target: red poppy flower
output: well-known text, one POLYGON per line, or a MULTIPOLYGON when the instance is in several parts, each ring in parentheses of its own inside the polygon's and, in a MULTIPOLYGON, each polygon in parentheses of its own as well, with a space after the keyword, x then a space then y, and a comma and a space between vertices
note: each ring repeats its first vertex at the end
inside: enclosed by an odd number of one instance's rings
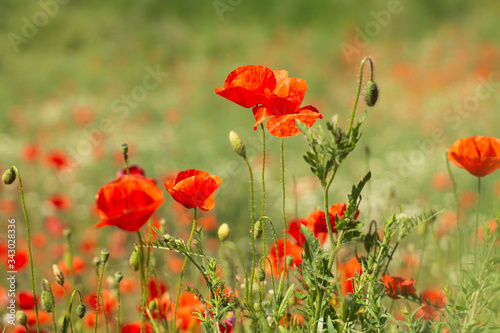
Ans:
POLYGON ((457 166, 465 169, 474 176, 481 177, 485 176, 499 168, 500 168, 500 139, 494 137, 478 136, 473 137, 464 138, 457 141, 453 144, 448 153, 448 159, 457 166))
POLYGON ((200 321, 194 317, 194 313, 203 309, 202 304, 192 293, 184 292, 180 295, 177 314, 177 319, 176 326, 181 328, 182 330, 186 330, 192 327, 196 323, 200 321))
MULTIPOLYGON (((285 243, 284 239, 278 239, 277 241, 278 251, 276 251, 276 247, 274 243, 270 247, 269 255, 273 268, 273 272, 277 277, 284 270, 285 264, 285 256, 284 247, 285 243), (278 265, 277 267, 278 259, 280 266, 280 272, 278 272, 278 265)), ((302 248, 299 246, 288 240, 287 241, 287 246, 286 250, 287 252, 287 256, 292 256, 292 261, 290 265, 291 266, 299 267, 300 263, 302 263, 302 248)))
POLYGON ((166 189, 174 199, 188 209, 191 208, 197 207, 205 211, 211 210, 215 205, 214 198, 215 192, 221 184, 222 180, 220 177, 211 175, 206 172, 193 169, 179 172, 174 180, 166 181, 164 185, 166 189))
POLYGON ((47 154, 45 158, 46 159, 46 163, 48 166, 53 168, 59 171, 67 168, 71 166, 71 161, 64 151, 56 149, 47 154))
POLYGON ((441 315, 440 311, 437 310, 435 306, 437 304, 438 308, 443 308, 445 305, 445 295, 440 291, 431 290, 427 290, 421 293, 421 298, 426 301, 421 308, 417 310, 416 317, 422 317, 426 320, 429 320, 440 317, 441 315), (427 306, 430 302, 431 306, 427 306))
POLYGON ((413 279, 404 279, 400 277, 395 276, 385 275, 382 281, 386 288, 386 292, 389 297, 395 299, 399 299, 398 295, 407 296, 412 295, 416 295, 416 291, 413 285, 417 282, 413 279))
MULTIPOLYGON (((29 310, 34 308, 35 304, 33 293, 32 291, 20 291, 18 295, 18 300, 19 308, 25 310, 29 310)), ((39 300, 37 296, 37 302, 39 305, 39 300)))
POLYGON ((345 293, 354 293, 355 279, 356 275, 362 275, 362 267, 357 258, 353 257, 352 259, 347 262, 343 263, 339 263, 339 268, 341 280, 343 280, 342 287, 342 291, 345 293))
MULTIPOLYGON (((146 177, 145 171, 140 167, 136 165, 133 165, 129 167, 129 172, 128 174, 133 175, 140 175, 144 177, 146 177)), ((127 170, 125 167, 122 167, 116 174, 116 178, 118 179, 126 175, 127 175, 127 170)))
POLYGON ((309 127, 312 126, 317 119, 322 117, 318 110, 312 106, 307 106, 300 108, 305 93, 308 87, 305 81, 301 79, 288 77, 288 72, 284 70, 272 71, 268 68, 261 66, 243 66, 235 70, 229 74, 225 82, 224 88, 217 88, 214 92, 242 106, 248 108, 253 107, 253 111, 256 122, 254 129, 266 119, 270 118, 267 123, 266 126, 270 134, 283 138, 300 134, 300 130, 296 127, 296 118, 309 127))
POLYGON ((305 243, 305 238, 301 231, 301 225, 306 225, 306 227, 308 223, 308 219, 301 218, 294 220, 290 221, 288 230, 288 234, 292 236, 296 241, 297 245, 301 246, 305 243))
MULTIPOLYGON (((308 218, 308 228, 317 236, 321 233, 328 233, 325 215, 323 211, 318 210, 311 213, 308 218)), ((344 203, 336 203, 330 207, 329 212, 330 224, 332 228, 333 234, 338 232, 335 228, 335 217, 342 218, 348 206, 344 203)), ((359 211, 357 211, 354 218, 356 219, 359 215, 359 211)))
POLYGON ((70 209, 72 205, 72 201, 70 197, 69 196, 64 194, 57 193, 52 195, 47 199, 56 210, 66 211, 70 209))
POLYGON ((102 220, 94 226, 98 228, 105 226, 116 226, 121 229, 127 231, 136 231, 141 228, 164 201, 163 193, 160 189, 156 187, 154 180, 137 175, 127 175, 120 178, 107 184, 100 189, 96 195, 96 201, 99 214, 102 220))
MULTIPOLYGON (((141 329, 142 321, 139 321, 123 326, 120 331, 122 333, 138 333, 143 332, 141 329)), ((146 333, 152 333, 154 332, 151 324, 147 323, 146 324, 146 333)))

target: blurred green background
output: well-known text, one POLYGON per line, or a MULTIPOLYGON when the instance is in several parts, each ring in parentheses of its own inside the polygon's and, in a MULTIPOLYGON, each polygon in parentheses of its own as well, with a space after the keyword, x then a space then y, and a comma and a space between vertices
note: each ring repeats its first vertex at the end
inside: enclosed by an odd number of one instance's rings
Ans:
MULTIPOLYGON (((239 66, 253 64, 288 70, 291 76, 306 79, 309 88, 303 103, 315 105, 323 115, 322 125, 337 113, 342 127, 347 127, 357 88, 360 59, 370 55, 375 61, 375 79, 382 93, 377 105, 369 110, 358 150, 347 159, 332 190, 332 202, 344 202, 350 187, 370 169, 373 174, 362 208, 363 220, 378 219, 395 210, 413 214, 427 207, 454 210, 453 193, 445 175, 447 149, 459 138, 476 135, 498 135, 500 97, 498 83, 483 88, 483 81, 500 82, 500 38, 498 18, 500 3, 496 1, 385 1, 282 1, 246 0, 194 1, 117 0, 105 2, 92 0, 46 1, 3 0, 0 15, 0 130, 0 163, 3 169, 14 163, 23 171, 28 203, 38 222, 53 213, 44 206, 47 195, 64 192, 73 199, 73 209, 61 216, 67 224, 83 230, 98 221, 91 213, 97 189, 112 180, 119 166, 120 146, 125 141, 131 146, 131 163, 141 165, 149 176, 159 179, 159 187, 169 173, 190 168, 200 169, 222 177, 223 185, 217 194, 215 213, 220 223, 228 221, 237 235, 246 232, 248 224, 248 177, 243 161, 231 151, 227 138, 230 129, 237 131, 247 144, 256 178, 260 178, 261 132, 253 130, 254 120, 251 112, 214 94, 214 88, 223 86, 226 75, 239 66), (125 107, 124 97, 142 85, 149 68, 169 74, 156 87, 119 113, 117 107, 125 107), (57 148, 72 156, 79 151, 76 166, 67 172, 56 171, 46 163, 47 156, 57 148), (34 161, 28 163, 22 156, 27 144, 39 145, 39 153, 34 161), (477 89, 489 92, 485 99, 477 99, 477 89), (369 146, 370 158, 366 158, 364 146, 369 146), (103 127, 112 128, 103 136, 103 127)), ((302 157, 307 147, 303 136, 285 139, 286 155, 287 209, 290 216, 306 216, 322 202, 319 183, 312 177, 302 157)), ((279 140, 267 135, 268 166, 267 175, 269 215, 280 222, 281 197, 279 160, 279 140)), ((497 186, 500 176, 498 172, 487 176, 483 183, 482 221, 490 220, 498 209, 497 186)), ((459 193, 475 190, 475 178, 452 166, 457 179, 459 193)), ((176 221, 170 214, 171 199, 165 191, 166 203, 159 212, 175 230, 176 221)), ((2 200, 17 200, 15 187, 7 189, 2 185, 2 200)), ((366 107, 360 102, 358 116, 366 107)), ((257 181, 257 201, 260 194, 260 185, 257 181)), ((34 230, 44 229, 41 222, 34 230)))

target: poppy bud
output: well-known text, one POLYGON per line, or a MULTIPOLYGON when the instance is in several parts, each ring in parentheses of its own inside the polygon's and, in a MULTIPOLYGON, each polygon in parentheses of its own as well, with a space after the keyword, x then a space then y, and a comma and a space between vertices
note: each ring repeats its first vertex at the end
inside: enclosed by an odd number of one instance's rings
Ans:
POLYGON ((106 263, 109 257, 109 250, 105 249, 101 250, 101 257, 100 257, 102 262, 105 263, 106 263))
POLYGON ((135 248, 130 257, 129 262, 134 271, 138 271, 139 269, 140 262, 139 258, 139 254, 137 250, 135 248))
POLYGON ((53 267, 53 273, 55 277, 57 283, 62 286, 64 285, 64 275, 62 271, 59 267, 58 265, 54 264, 53 267))
POLYGON ((54 303, 53 297, 51 293, 47 290, 43 290, 41 296, 41 303, 43 310, 50 313, 53 311, 54 303))
POLYGON ((115 275, 115 279, 118 284, 122 281, 123 277, 123 274, 120 272, 116 272, 115 275))
POLYGON ((371 107, 375 105, 377 101, 379 93, 378 88, 375 82, 371 80, 370 79, 365 86, 364 91, 364 99, 367 105, 371 107))
POLYGON ((17 323, 23 326, 25 326, 26 325, 28 320, 27 321, 27 316, 25 312, 23 311, 17 311, 16 314, 16 319, 17 323))
POLYGON ((83 318, 85 316, 86 310, 85 306, 83 304, 79 304, 76 309, 76 312, 79 318, 83 318))
POLYGON ((227 223, 223 223, 218 229, 218 236, 221 242, 225 241, 230 235, 231 231, 227 223))
POLYGON ((128 144, 124 143, 121 146, 122 153, 125 155, 127 155, 128 151, 128 144))
POLYGON ((259 220, 255 223, 254 228, 254 237, 255 239, 259 239, 261 236, 263 232, 263 225, 261 220, 259 220))
POLYGON ((3 182, 8 185, 12 184, 16 179, 16 174, 13 168, 9 168, 9 169, 5 171, 2 177, 3 182))
POLYGON ((233 151, 234 151, 240 156, 246 159, 246 149, 245 145, 240 137, 236 132, 232 131, 230 131, 229 136, 229 140, 231 144, 233 151))
POLYGON ((101 261, 99 257, 94 257, 93 259, 93 263, 96 268, 100 265, 101 261))
POLYGON ((71 229, 67 228, 65 230, 64 228, 63 234, 65 237, 69 239, 71 237, 72 233, 71 229))
POLYGON ((148 309, 152 312, 153 312, 158 309, 159 305, 158 302, 158 298, 154 298, 154 299, 150 301, 148 305, 148 309))
POLYGON ((261 269, 257 272, 257 279, 259 282, 263 282, 265 280, 266 276, 265 271, 261 269))

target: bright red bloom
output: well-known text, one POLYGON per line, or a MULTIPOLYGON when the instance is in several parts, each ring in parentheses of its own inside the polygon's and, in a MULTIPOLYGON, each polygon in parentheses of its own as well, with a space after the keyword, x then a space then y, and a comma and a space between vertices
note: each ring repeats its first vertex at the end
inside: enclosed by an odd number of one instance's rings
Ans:
MULTIPOLYGON (((121 330, 119 331, 122 333, 140 333, 141 331, 141 329, 142 321, 139 321, 123 326, 121 330)), ((151 324, 147 323, 146 324, 146 328, 145 332, 148 333, 153 333, 154 331, 151 324)))
POLYGON ((98 228, 105 226, 115 226, 126 231, 136 231, 140 229, 160 206, 164 202, 163 193, 156 185, 154 180, 137 175, 126 175, 107 184, 100 189, 96 195, 96 201, 99 214, 102 220, 94 226, 98 228))
POLYGON ((195 318, 193 314, 197 311, 203 309, 202 304, 192 293, 184 292, 180 295, 177 314, 177 320, 176 327, 180 327, 183 331, 193 327, 195 323, 199 322, 199 320, 195 318))
POLYGON ((343 281, 342 286, 342 291, 345 293, 354 293, 355 279, 356 275, 362 275, 362 267, 357 258, 353 257, 352 259, 347 262, 343 263, 339 263, 339 267, 340 277, 343 281))
POLYGON ((413 285, 417 282, 413 279, 404 279, 400 277, 395 276, 385 275, 382 281, 386 288, 386 292, 388 296, 394 299, 398 299, 400 294, 402 296, 416 295, 416 291, 413 285))
POLYGON ((221 184, 222 180, 220 177, 211 175, 206 172, 192 169, 191 169, 178 173, 175 179, 166 181, 164 185, 166 189, 176 201, 180 203, 187 209, 197 207, 205 211, 211 210, 215 205, 214 198, 215 192, 221 184))
POLYGON ((307 227, 308 221, 307 219, 299 218, 300 219, 293 220, 289 223, 288 234, 292 236, 296 241, 297 245, 301 246, 305 243, 305 238, 301 231, 301 225, 306 225, 307 227))
POLYGON ((445 295, 441 291, 427 290, 421 293, 421 298, 427 302, 422 303, 424 306, 419 309, 416 314, 417 317, 422 317, 426 320, 430 320, 441 316, 441 312, 435 308, 436 303, 439 309, 445 307, 445 295), (427 306, 428 302, 433 306, 427 306))
POLYGON ((481 177, 485 176, 499 168, 500 168, 500 139, 494 137, 478 136, 473 137, 464 138, 457 141, 453 144, 448 153, 448 159, 457 166, 465 169, 474 176, 481 177))
POLYGON ((250 65, 238 68, 229 74, 226 80, 223 88, 216 88, 214 92, 244 107, 248 108, 253 107, 253 111, 256 122, 254 129, 266 119, 270 117, 266 125, 270 134, 279 137, 287 137, 300 134, 300 130, 296 127, 296 118, 309 127, 312 126, 317 119, 322 117, 318 110, 312 106, 307 106, 300 108, 303 98, 308 87, 305 81, 301 79, 288 77, 288 72, 284 70, 272 71, 268 68, 261 66, 254 66, 250 65))
MULTIPOLYGON (((18 300, 19 308, 25 310, 29 310, 34 308, 35 304, 34 300, 33 293, 32 291, 20 291, 18 294, 18 300)), ((37 302, 39 305, 39 300, 37 296, 37 302)))
MULTIPOLYGON (((274 243, 271 246, 269 252, 269 257, 271 261, 274 275, 279 276, 285 267, 285 254, 284 247, 285 243, 284 239, 278 239, 277 241, 278 251, 276 251, 276 247, 274 243), (278 261, 279 260, 280 270, 278 273, 278 261)), ((287 252, 287 256, 292 256, 292 261, 290 266, 300 267, 299 266, 302 262, 302 248, 299 246, 288 240, 287 241, 287 246, 286 250, 287 252)))
MULTIPOLYGON (((325 215, 324 212, 318 210, 311 213, 308 218, 308 228, 317 236, 321 233, 328 233, 325 215)), ((344 203, 336 203, 330 207, 329 211, 329 215, 330 223, 333 233, 339 232, 335 229, 335 217, 342 218, 348 206, 344 203)), ((354 218, 356 219, 359 215, 359 211, 357 211, 354 218)))

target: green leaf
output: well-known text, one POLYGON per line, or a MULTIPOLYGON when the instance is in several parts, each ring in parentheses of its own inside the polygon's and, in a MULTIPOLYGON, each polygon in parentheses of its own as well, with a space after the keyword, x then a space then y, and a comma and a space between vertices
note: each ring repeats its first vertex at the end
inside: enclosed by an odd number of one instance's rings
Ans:
POLYGON ((292 284, 287 291, 278 309, 278 317, 281 318, 284 316, 286 308, 293 293, 294 284, 292 284))
POLYGON ((65 315, 64 317, 62 326, 60 331, 62 332, 60 333, 67 333, 69 326, 69 319, 68 315, 65 315))

